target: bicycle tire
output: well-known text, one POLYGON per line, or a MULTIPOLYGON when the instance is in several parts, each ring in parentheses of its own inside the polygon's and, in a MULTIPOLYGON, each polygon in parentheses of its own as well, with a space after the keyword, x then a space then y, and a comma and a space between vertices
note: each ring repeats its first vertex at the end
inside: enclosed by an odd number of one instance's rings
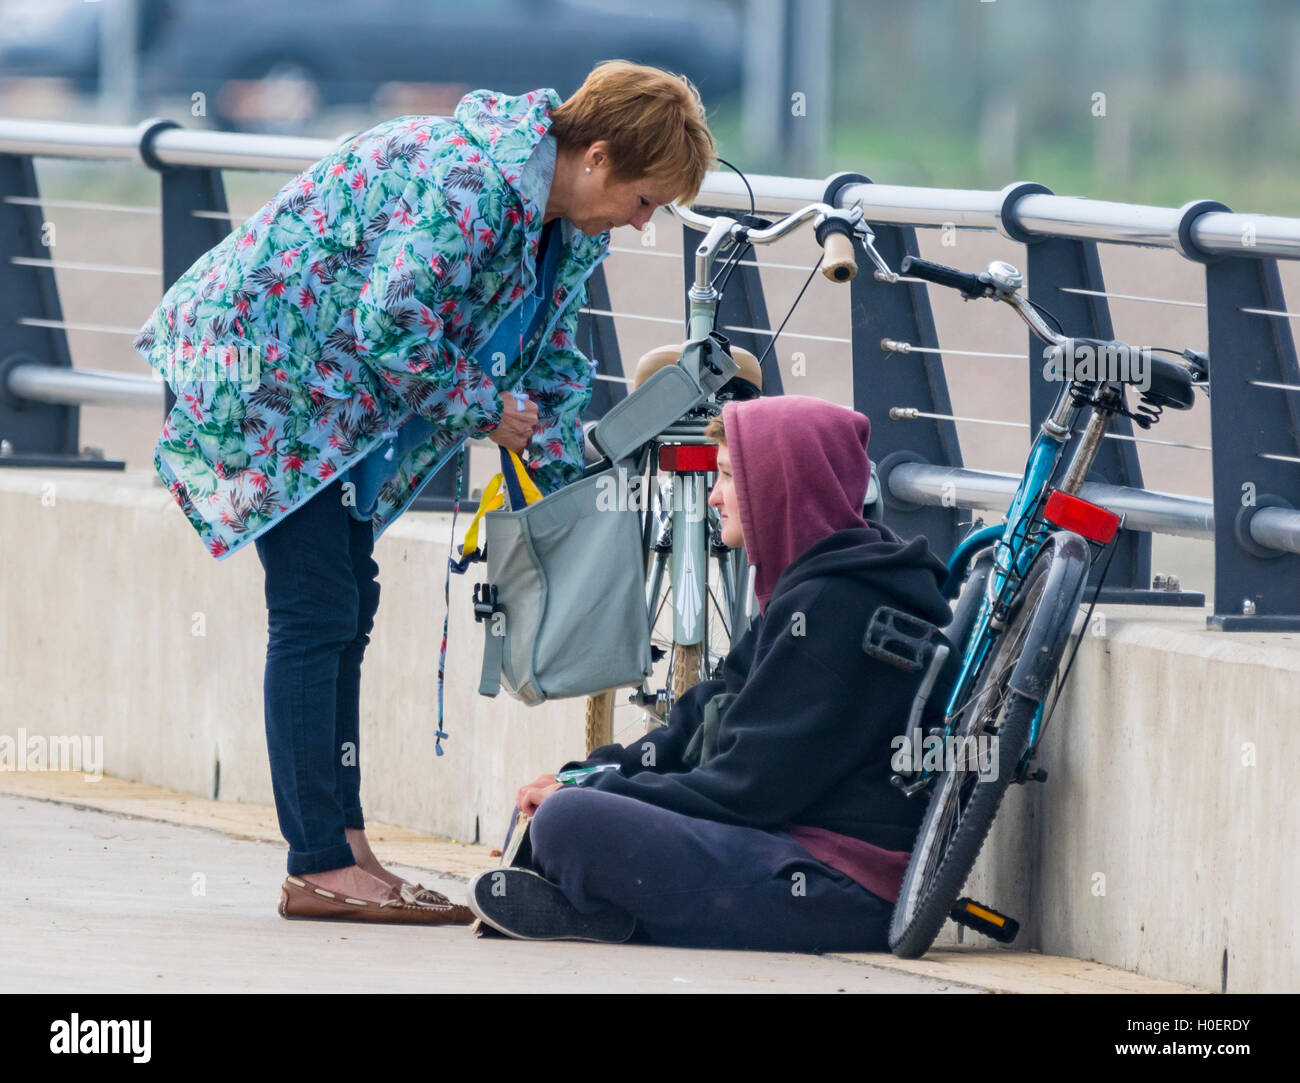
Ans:
POLYGON ((954 734, 961 738, 980 735, 996 722, 998 772, 996 778, 984 779, 959 765, 950 770, 947 761, 938 773, 901 886, 889 930, 889 949, 900 958, 918 958, 928 951, 949 915, 979 855, 1002 800, 1027 747, 1032 721, 1039 702, 1006 687, 1025 636, 1048 596, 1045 590, 1049 561, 1037 561, 1022 584, 1017 609, 982 665, 969 701, 972 705, 954 734), (951 829, 949 810, 956 805, 957 825, 951 829), (997 714, 989 719, 989 697, 997 714))
POLYGON ((674 702, 692 687, 703 679, 702 671, 704 655, 704 644, 683 645, 674 643, 673 647, 672 682, 672 690, 674 702))
POLYGON ((614 700, 616 689, 611 689, 588 697, 585 715, 585 734, 586 752, 589 756, 595 749, 611 743, 613 738, 612 727, 614 700))

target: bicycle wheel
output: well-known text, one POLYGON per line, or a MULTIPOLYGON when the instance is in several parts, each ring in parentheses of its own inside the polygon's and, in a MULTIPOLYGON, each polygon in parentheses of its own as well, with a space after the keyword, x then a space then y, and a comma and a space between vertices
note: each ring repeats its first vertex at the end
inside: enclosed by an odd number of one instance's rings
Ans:
POLYGON ((904 958, 916 958, 928 951, 950 913, 972 869, 1027 746, 1038 702, 1008 688, 1008 681, 1032 625, 1046 598, 1048 560, 1036 561, 1019 590, 1014 612, 980 667, 955 732, 960 750, 969 747, 968 737, 995 736, 997 775, 989 778, 945 753, 943 768, 938 772, 903 881, 891 922, 889 941, 892 953, 904 958))

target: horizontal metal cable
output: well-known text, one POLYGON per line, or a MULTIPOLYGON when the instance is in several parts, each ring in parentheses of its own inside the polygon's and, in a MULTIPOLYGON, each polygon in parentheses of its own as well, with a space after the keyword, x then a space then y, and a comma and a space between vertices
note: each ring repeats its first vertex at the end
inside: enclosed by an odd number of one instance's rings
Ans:
POLYGON ((661 317, 617 312, 584 307, 580 311, 591 315, 630 319, 661 323, 673 324, 681 327, 685 325, 683 320, 661 317))
POLYGON ((48 267, 53 269, 76 270, 143 275, 161 275, 161 270, 157 268, 134 267, 123 265, 110 265, 57 260, 31 257, 14 256, 10 262, 16 265, 48 267))
POLYGON ((161 214, 160 208, 73 200, 62 200, 21 196, 4 196, 3 201, 10 204, 31 206, 52 207, 145 214, 157 216, 161 214))
POLYGON ((1018 360, 1025 360, 1024 355, 1019 353, 1001 353, 989 351, 977 351, 941 348, 929 348, 916 346, 903 341, 885 338, 881 340, 881 348, 891 352, 905 353, 946 354, 965 356, 978 356, 1018 360))
MULTIPOLYGON (((782 337, 827 342, 851 344, 851 338, 834 336, 827 336, 793 332, 787 330, 781 332, 782 337)), ((753 328, 731 325, 722 325, 724 330, 760 335, 772 336, 776 333, 769 329, 753 328)))
POLYGON ((889 413, 892 420, 910 420, 923 418, 948 420, 1017 428, 1029 428, 1028 424, 1024 423, 955 415, 924 412, 916 408, 904 407, 891 407, 889 413))
MULTIPOLYGON (((738 267, 756 267, 762 270, 802 270, 806 275, 809 270, 806 264, 794 263, 761 263, 757 260, 737 260, 738 267)), ((647 248, 625 248, 611 243, 610 252, 625 252, 629 255, 638 256, 661 256, 665 259, 674 260, 684 259, 680 252, 656 252, 647 248)))
POLYGON ((1278 310, 1272 310, 1244 307, 1238 310, 1245 313, 1291 318, 1290 319, 1300 318, 1300 313, 1294 313, 1278 310))
POLYGON ((134 336, 139 333, 140 327, 130 328, 108 325, 85 323, 29 317, 20 317, 16 322, 21 325, 51 328, 60 328, 68 330, 79 330, 128 335, 134 336))
POLYGON ((1182 442, 1157 440, 1153 438, 1111 433, 1105 433, 1105 438, 1109 439, 1122 440, 1162 446, 1176 447, 1209 452, 1212 448, 1206 445, 1199 445, 1182 442))
POLYGON ((630 254, 646 255, 679 260, 683 258, 681 253, 663 252, 648 247, 643 248, 616 246, 610 245, 609 252, 618 252, 630 254))
POLYGON ((1161 304, 1186 307, 1205 308, 1205 303, 1118 293, 1114 292, 1091 290, 1082 288, 1064 287, 1057 287, 1060 292, 1161 304))
POLYGON ((1300 463, 1300 457, 1290 456, 1273 453, 1257 452, 1257 457, 1270 460, 1294 463, 1300 463))
POLYGON ((1294 391, 1300 391, 1300 385, 1282 383, 1258 380, 1248 380, 1246 384, 1257 386, 1294 391))
MULTIPOLYGON (((1027 429, 1031 427, 1026 423, 1003 421, 965 416, 931 413, 921 411, 915 408, 901 407, 891 407, 890 418, 896 420, 909 420, 921 418, 940 419, 1027 429)), ((1213 450, 1210 446, 1200 445, 1113 433, 1105 433, 1105 439, 1125 440, 1140 443, 1207 451, 1213 450)))
MULTIPOLYGON (((646 255, 672 259, 681 261, 684 257, 681 253, 665 252, 654 250, 648 247, 643 248, 633 247, 611 246, 608 251, 630 254, 646 255)), ((784 269, 795 270, 807 273, 810 268, 806 265, 769 262, 760 263, 754 260, 742 260, 737 263, 742 266, 754 266, 763 269, 784 269)))
MULTIPOLYGON (((594 316, 603 316, 621 319, 630 319, 669 324, 684 328, 684 320, 583 307, 580 311, 594 316)), ((851 339, 847 338, 783 331, 782 336, 786 338, 845 343, 851 343, 851 339)), ((735 325, 721 325, 722 329, 737 332, 771 336, 775 333, 769 329, 748 328, 735 325)))

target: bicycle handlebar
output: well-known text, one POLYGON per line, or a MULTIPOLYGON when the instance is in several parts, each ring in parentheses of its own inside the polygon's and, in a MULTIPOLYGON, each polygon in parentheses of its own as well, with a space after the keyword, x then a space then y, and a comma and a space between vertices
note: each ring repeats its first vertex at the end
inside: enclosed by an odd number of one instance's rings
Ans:
MULTIPOLYGON (((1073 340, 1050 327, 1032 304, 1018 292, 1023 282, 1020 272, 1010 265, 999 261, 992 262, 984 273, 978 274, 963 271, 907 254, 900 263, 900 273, 957 290, 966 299, 990 298, 1004 302, 1011 306, 1036 337, 1055 348, 1072 348, 1073 340)), ((1195 383, 1208 380, 1209 357, 1190 350, 1184 350, 1181 356, 1168 359, 1187 371, 1195 383)), ((1136 352, 1133 347, 1118 340, 1112 340, 1108 346, 1136 352)))
POLYGON ((758 228, 726 216, 704 216, 678 204, 667 204, 668 210, 682 221, 706 232, 706 237, 696 250, 697 284, 707 282, 709 266, 725 240, 730 239, 736 243, 767 244, 785 236, 810 219, 815 219, 815 236, 824 249, 822 273, 831 281, 840 283, 850 281, 857 273, 857 263, 852 241, 855 232, 864 233, 869 240, 870 231, 860 224, 861 212, 859 208, 843 211, 823 203, 811 203, 783 217, 772 225, 758 228))
POLYGON ((912 276, 957 290, 967 299, 989 296, 993 294, 993 287, 986 277, 978 274, 966 272, 907 254, 900 263, 900 274, 912 276))

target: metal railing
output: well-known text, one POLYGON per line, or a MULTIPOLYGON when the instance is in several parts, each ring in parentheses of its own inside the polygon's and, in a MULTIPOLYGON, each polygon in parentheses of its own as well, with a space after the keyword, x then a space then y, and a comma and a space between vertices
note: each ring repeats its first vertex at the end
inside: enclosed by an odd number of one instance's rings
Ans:
MULTIPOLYGON (((860 174, 840 174, 825 181, 756 175, 749 178, 761 213, 782 213, 817 200, 844 207, 860 204, 891 267, 916 250, 916 228, 992 231, 1025 246, 1031 300, 1047 299, 1072 335, 1112 338, 1108 305, 1111 297, 1207 308, 1212 441, 1209 447, 1137 438, 1121 417, 1098 460, 1082 495, 1126 516, 1104 600, 1158 604, 1203 604, 1198 592, 1151 590, 1150 532, 1215 539, 1215 610, 1208 622, 1221 629, 1293 630, 1300 622, 1300 432, 1295 397, 1300 379, 1276 259, 1300 259, 1300 219, 1236 213, 1208 199, 1169 209, 1055 195, 1041 185, 1020 182, 994 192, 876 185, 860 174), (1205 266, 1205 302, 1110 293, 1101 278, 1098 243, 1164 248, 1205 266), (1143 488, 1136 444, 1151 442, 1211 452, 1214 475, 1213 500, 1150 492, 1143 488)), ((224 169, 300 172, 356 133, 329 140, 185 130, 170 120, 152 119, 131 127, 0 120, 0 234, 7 238, 0 263, 12 286, 0 300, 8 320, 0 365, 0 464, 120 466, 77 455, 77 406, 91 404, 157 408, 166 389, 155 378, 71 369, 64 331, 79 328, 126 335, 133 329, 69 323, 60 312, 51 259, 38 242, 43 205, 35 184, 34 156, 134 162, 158 172, 162 186, 161 208, 65 201, 61 205, 162 215, 164 288, 228 233, 231 225, 221 174, 224 169)), ((784 337, 851 344, 854 406, 873 420, 872 453, 882 480, 888 520, 905 537, 923 532, 942 556, 969 526, 968 509, 1004 510, 1019 477, 964 467, 955 427, 953 414, 926 288, 916 280, 890 287, 863 273, 851 284, 854 321, 848 336, 783 333, 784 337)), ((580 331, 602 369, 587 417, 598 417, 626 392, 613 321, 626 318, 682 325, 678 319, 615 311, 600 271, 591 278, 580 331)), ((723 301, 719 321, 735 342, 761 353, 771 335, 756 261, 745 260, 723 301)), ((733 173, 713 173, 707 179, 696 205, 714 210, 749 211, 749 194, 733 173)), ((1028 422, 992 422, 1035 427, 1056 394, 1035 363, 1032 345, 1023 356, 1031 396, 1028 422)), ((447 506, 447 479, 434 479, 426 506, 447 506)), ((774 364, 764 369, 764 393, 781 394, 781 373, 774 364)), ((157 269, 80 264, 84 270, 152 275, 157 269)), ((699 237, 685 226, 683 252, 699 237)))

